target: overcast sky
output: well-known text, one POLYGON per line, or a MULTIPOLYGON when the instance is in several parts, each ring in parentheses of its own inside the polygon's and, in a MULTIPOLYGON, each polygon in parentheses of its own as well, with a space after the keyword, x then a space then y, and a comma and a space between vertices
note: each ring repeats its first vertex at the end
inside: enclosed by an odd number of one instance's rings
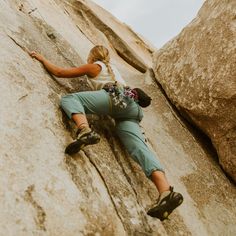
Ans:
POLYGON ((142 35, 151 42, 158 48, 162 47, 164 44, 175 36, 196 16, 198 11, 204 3, 204 0, 92 0, 107 10, 120 20, 125 23, 129 25, 134 31, 142 35))

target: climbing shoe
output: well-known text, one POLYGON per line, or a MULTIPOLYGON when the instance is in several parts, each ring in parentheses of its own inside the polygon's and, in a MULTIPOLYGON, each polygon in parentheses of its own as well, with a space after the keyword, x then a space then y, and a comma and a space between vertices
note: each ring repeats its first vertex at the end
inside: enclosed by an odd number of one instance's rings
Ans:
POLYGON ((90 145, 98 143, 100 141, 100 137, 96 132, 92 131, 89 127, 84 127, 79 133, 77 137, 77 140, 68 145, 65 150, 65 153, 70 155, 78 152, 84 147, 88 145, 90 145))
POLYGON ((161 220, 162 221, 168 218, 168 217, 174 209, 178 207, 183 201, 183 196, 179 193, 173 191, 173 187, 170 187, 170 190, 168 191, 163 192, 159 197, 157 201, 154 205, 154 206, 146 213, 152 217, 155 217, 161 220))

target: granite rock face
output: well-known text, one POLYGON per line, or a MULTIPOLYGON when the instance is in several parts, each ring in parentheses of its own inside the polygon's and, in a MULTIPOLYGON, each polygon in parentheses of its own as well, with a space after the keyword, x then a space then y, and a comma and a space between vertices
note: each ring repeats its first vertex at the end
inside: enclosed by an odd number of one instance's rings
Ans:
POLYGON ((236 65, 236 0, 208 0, 204 4, 198 15, 178 36, 168 43, 160 50, 155 53, 154 58, 154 69, 157 79, 161 84, 168 96, 182 114, 206 133, 210 138, 217 151, 220 163, 223 168, 233 179, 236 183, 236 65))
POLYGON ((236 229, 236 188, 226 177, 212 157, 212 153, 202 145, 202 139, 194 135, 191 130, 178 115, 158 85, 150 68, 152 64, 152 53, 155 49, 130 29, 91 1, 27 0, 0 0, 0 117, 0 236, 25 236, 38 235, 42 236, 113 235, 235 235, 236 229), (89 89, 86 77, 72 79, 56 78, 48 74, 40 64, 29 56, 27 51, 36 50, 55 63, 63 67, 78 66, 85 63, 88 52, 96 44, 102 44, 108 47, 114 62, 130 86, 143 87, 153 98, 152 105, 144 110, 144 118, 141 124, 150 147, 166 168, 166 173, 171 184, 184 195, 184 204, 170 216, 170 220, 163 223, 146 215, 146 211, 158 196, 155 187, 144 175, 140 168, 125 151, 114 134, 112 122, 108 119, 89 117, 92 125, 102 135, 101 143, 86 148, 72 157, 64 154, 64 149, 73 139, 75 128, 62 112, 59 106, 60 97, 65 93, 89 89))

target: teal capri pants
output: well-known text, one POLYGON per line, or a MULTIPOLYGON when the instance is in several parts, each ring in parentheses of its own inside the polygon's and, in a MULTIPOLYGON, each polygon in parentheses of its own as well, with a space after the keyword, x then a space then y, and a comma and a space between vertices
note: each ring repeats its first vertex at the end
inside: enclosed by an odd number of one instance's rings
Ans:
POLYGON ((149 179, 152 173, 152 172, 156 170, 165 172, 164 171, 160 163, 152 151, 150 150, 145 142, 145 139, 142 133, 140 128, 139 123, 142 119, 143 115, 141 108, 134 100, 130 98, 126 98, 127 108, 120 108, 113 105, 112 100, 108 92, 104 90, 99 90, 97 91, 92 91, 80 92, 66 95, 62 97, 61 102, 61 106, 66 113, 69 118, 71 119, 72 114, 87 114, 108 115, 116 120, 116 132, 122 143, 125 147, 131 156, 141 167, 145 173, 145 174, 149 179))

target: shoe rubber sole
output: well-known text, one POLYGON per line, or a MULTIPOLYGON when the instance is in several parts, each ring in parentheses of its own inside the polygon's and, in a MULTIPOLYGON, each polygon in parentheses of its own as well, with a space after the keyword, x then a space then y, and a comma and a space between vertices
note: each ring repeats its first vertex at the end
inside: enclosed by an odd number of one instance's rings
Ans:
POLYGON ((95 133, 95 135, 93 132, 93 135, 88 134, 90 135, 88 137, 79 139, 74 142, 73 142, 66 147, 65 152, 65 153, 70 155, 74 154, 78 152, 83 148, 88 145, 96 144, 100 141, 100 137, 99 135, 95 133))
POLYGON ((168 218, 168 217, 172 212, 172 211, 180 205, 182 204, 183 200, 183 196, 180 194, 179 194, 173 199, 172 199, 171 203, 163 205, 163 206, 158 207, 156 211, 152 209, 147 212, 147 214, 153 217, 160 219, 160 221, 162 221, 168 218))

